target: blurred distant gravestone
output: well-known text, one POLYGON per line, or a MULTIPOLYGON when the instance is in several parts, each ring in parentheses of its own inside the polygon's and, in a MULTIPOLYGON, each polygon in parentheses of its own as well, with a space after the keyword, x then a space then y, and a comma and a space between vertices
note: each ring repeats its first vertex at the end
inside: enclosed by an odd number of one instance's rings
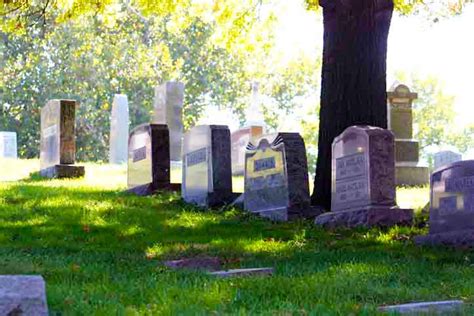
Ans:
POLYGON ((455 152, 447 150, 445 151, 441 151, 434 154, 434 168, 435 170, 443 166, 462 160, 462 155, 456 152, 455 152))
POLYGON ((122 94, 116 94, 113 101, 111 115, 110 141, 109 142, 110 149, 109 158, 109 162, 112 164, 121 164, 127 162, 128 154, 129 121, 129 109, 127 96, 122 94))
POLYGON ((40 175, 49 178, 65 178, 82 177, 85 173, 84 167, 80 166, 75 166, 76 142, 75 137, 75 117, 76 101, 72 100, 51 100, 41 109, 41 130, 40 175))
POLYGON ((17 159, 17 134, 14 132, 0 132, 0 158, 8 158, 17 159))

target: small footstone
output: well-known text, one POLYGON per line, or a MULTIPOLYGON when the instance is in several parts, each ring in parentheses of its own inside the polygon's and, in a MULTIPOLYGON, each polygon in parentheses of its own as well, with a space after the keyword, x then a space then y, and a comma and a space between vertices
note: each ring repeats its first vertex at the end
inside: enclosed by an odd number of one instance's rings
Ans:
POLYGON ((26 315, 44 316, 48 315, 48 311, 45 290, 45 284, 44 279, 40 276, 4 275, 0 277, 0 315, 26 315))
POLYGON ((199 258, 189 258, 177 260, 165 261, 164 264, 167 267, 173 269, 188 269, 205 270, 212 271, 217 270, 221 268, 221 260, 216 257, 203 257, 199 258))
POLYGON ((461 311, 464 303, 460 300, 454 300, 450 301, 446 301, 424 302, 413 303, 398 305, 386 306, 382 306, 377 309, 381 312, 391 313, 406 314, 411 314, 418 315, 422 313, 437 314, 443 314, 457 312, 461 311))
POLYGON ((273 274, 274 269, 272 268, 250 268, 248 269, 236 269, 221 271, 210 272, 209 275, 210 275, 222 278, 236 277, 255 276, 269 276, 273 274))

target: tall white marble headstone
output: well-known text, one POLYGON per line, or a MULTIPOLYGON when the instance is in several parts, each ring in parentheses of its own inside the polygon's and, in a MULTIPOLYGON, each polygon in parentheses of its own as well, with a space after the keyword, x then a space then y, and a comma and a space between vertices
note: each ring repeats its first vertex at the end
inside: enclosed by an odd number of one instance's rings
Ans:
POLYGON ((113 101, 111 117, 110 144, 110 151, 109 162, 112 164, 117 164, 126 163, 128 158, 128 146, 129 124, 129 109, 127 96, 122 94, 116 94, 113 101))
POLYGON ((8 158, 17 159, 17 134, 14 132, 0 132, 0 158, 8 158))

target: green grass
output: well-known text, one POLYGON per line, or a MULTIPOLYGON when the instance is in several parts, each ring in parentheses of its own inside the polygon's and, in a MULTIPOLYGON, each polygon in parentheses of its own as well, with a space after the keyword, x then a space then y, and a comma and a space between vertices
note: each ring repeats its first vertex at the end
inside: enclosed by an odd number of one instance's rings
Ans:
MULTIPOLYGON (((272 223, 233 209, 223 209, 204 212, 185 204, 174 194, 162 194, 151 197, 139 197, 122 193, 126 180, 124 168, 86 164, 87 177, 82 180, 60 180, 46 181, 35 178, 0 184, 0 274, 42 274, 47 282, 48 303, 51 312, 66 315, 107 315, 178 314, 182 315, 221 314, 254 314, 373 315, 378 305, 428 300, 462 299, 468 302, 474 302, 474 256, 472 252, 444 249, 418 248, 410 241, 413 236, 426 233, 426 228, 393 228, 389 230, 349 230, 325 231, 315 227, 308 221, 289 223, 272 223), (227 268, 275 266, 276 274, 270 278, 215 279, 199 272, 172 271, 162 265, 161 260, 195 256, 200 255, 220 256, 225 262, 227 268)), ((401 189, 399 196, 400 201, 420 209, 427 200, 428 188, 401 189)), ((37 168, 37 162, 19 161, 22 166, 31 166, 32 171, 37 168)), ((15 173, 1 169, 4 175, 15 173)), ((465 314, 472 314, 474 310, 470 309, 465 314)))

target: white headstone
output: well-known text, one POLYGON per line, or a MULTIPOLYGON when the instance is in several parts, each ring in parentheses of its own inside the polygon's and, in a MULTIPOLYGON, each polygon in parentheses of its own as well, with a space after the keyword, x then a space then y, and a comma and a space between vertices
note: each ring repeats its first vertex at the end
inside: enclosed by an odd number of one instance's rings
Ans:
POLYGON ((445 151, 441 151, 437 153, 434 154, 434 169, 437 169, 443 166, 462 160, 462 155, 453 151, 447 150, 445 151))
POLYGON ((17 159, 17 134, 14 132, 0 132, 0 158, 10 158, 17 159))
POLYGON ((113 102, 111 116, 110 143, 110 153, 109 160, 111 164, 117 164, 126 163, 128 158, 128 146, 129 124, 129 109, 127 96, 122 94, 115 94, 113 102))

